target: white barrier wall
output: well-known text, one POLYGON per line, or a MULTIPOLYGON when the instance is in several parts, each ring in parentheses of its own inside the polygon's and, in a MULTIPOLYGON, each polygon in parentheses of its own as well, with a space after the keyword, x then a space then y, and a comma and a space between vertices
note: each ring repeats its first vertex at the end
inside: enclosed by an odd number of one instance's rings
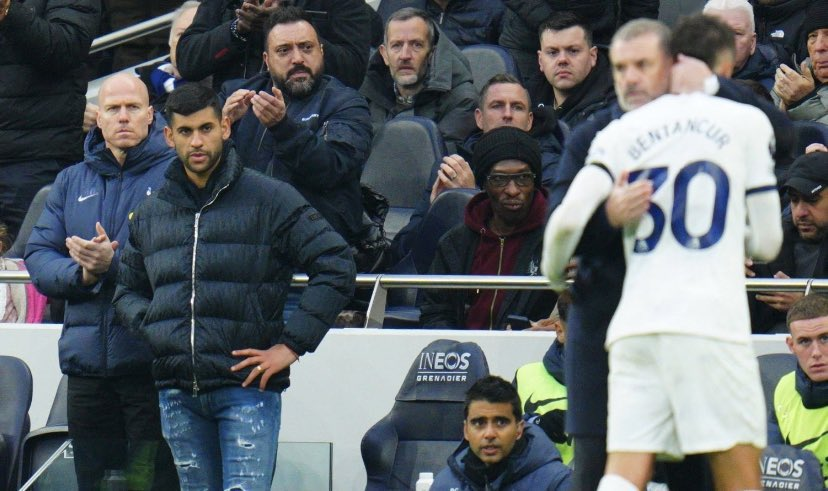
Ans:
MULTIPOLYGON (((281 441, 333 442, 333 481, 335 491, 364 490, 366 479, 359 448, 363 434, 390 410, 399 387, 411 364, 422 348, 435 339, 443 338, 477 342, 485 352, 491 372, 510 380, 518 367, 526 363, 540 360, 555 336, 549 333, 492 331, 486 332, 420 330, 393 331, 386 330, 345 329, 331 331, 315 353, 304 356, 292 369, 292 386, 284 393, 281 441)), ((60 376, 57 359, 57 340, 61 329, 56 326, 0 324, 0 355, 12 355, 23 359, 31 368, 34 378, 34 395, 31 412, 32 428, 39 428, 45 423, 60 376)), ((783 335, 754 336, 755 353, 787 352, 783 335)))

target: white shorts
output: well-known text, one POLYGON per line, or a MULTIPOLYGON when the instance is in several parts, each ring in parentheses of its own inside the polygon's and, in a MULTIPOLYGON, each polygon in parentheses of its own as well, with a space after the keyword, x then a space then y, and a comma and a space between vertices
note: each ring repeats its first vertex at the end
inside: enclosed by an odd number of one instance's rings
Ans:
POLYGON ((757 361, 750 344, 731 343, 704 337, 679 334, 655 334, 628 337, 617 340, 610 348, 609 361, 610 368, 609 387, 607 448, 609 452, 642 452, 678 457, 688 454, 707 453, 727 450, 738 444, 749 444, 762 449, 766 444, 766 414, 757 361))

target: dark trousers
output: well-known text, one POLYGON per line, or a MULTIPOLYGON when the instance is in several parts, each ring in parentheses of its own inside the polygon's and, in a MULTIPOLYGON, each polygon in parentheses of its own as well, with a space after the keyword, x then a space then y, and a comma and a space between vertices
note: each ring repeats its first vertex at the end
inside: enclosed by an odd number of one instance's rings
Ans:
POLYGON ((8 226, 12 241, 16 237, 28 209, 36 193, 43 187, 52 183, 59 172, 64 167, 64 163, 54 160, 39 160, 23 162, 0 164, 0 220, 8 226))
POLYGON ((114 471, 121 473, 130 490, 174 490, 179 488, 177 476, 171 453, 161 433, 158 397, 152 378, 148 375, 99 378, 72 376, 68 378, 67 406, 69 434, 73 441, 74 461, 79 491, 101 490, 104 477, 114 471))

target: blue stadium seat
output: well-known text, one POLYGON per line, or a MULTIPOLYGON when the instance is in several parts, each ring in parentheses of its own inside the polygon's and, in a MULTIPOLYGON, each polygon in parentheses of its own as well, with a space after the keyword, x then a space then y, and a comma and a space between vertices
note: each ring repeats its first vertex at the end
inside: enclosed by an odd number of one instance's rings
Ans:
POLYGON ((794 121, 793 124, 795 132, 795 139, 796 143, 794 151, 795 151, 794 158, 804 154, 808 145, 814 143, 821 143, 828 146, 828 126, 820 123, 809 121, 794 121))
POLYGON ((3 256, 9 258, 22 259, 24 256, 26 244, 33 228, 41 215, 52 185, 46 185, 38 191, 29 207, 22 223, 19 231, 12 246, 3 256))
POLYGON ((432 342, 420 352, 413 362, 388 414, 368 430, 361 443, 361 452, 367 475, 366 491, 389 491, 414 489, 419 472, 438 472, 445 467, 447 458, 463 439, 463 407, 466 391, 479 379, 489 374, 488 364, 482 349, 475 343, 441 339, 432 342))
POLYGON ((27 364, 18 358, 9 356, 0 356, 0 490, 11 489, 14 482, 17 458, 24 435, 29 432, 30 424, 28 413, 32 401, 33 387, 33 381, 31 372, 27 364))
POLYGON ((520 79, 519 71, 513 58, 509 52, 504 48, 497 45, 482 44, 467 46, 461 50, 470 63, 475 89, 478 93, 491 77, 497 74, 506 73, 513 75, 520 79))
POLYGON ((766 414, 770 414, 773 409, 773 398, 775 389, 781 377, 795 370, 797 362, 795 356, 789 353, 775 353, 757 356, 759 366, 761 382, 764 393, 766 406, 766 414))
POLYGON ((424 191, 430 188, 429 178, 432 168, 446 153, 446 147, 435 123, 427 118, 408 116, 401 116, 386 122, 374 138, 370 155, 363 170, 361 182, 388 198, 390 209, 385 222, 386 233, 390 240, 408 221, 424 191))

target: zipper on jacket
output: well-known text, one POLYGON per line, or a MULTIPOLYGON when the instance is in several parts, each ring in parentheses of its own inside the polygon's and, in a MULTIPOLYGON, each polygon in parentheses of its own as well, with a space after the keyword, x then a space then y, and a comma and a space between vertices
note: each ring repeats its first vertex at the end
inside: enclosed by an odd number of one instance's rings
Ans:
MULTIPOLYGON (((494 293, 490 307, 490 323, 489 330, 494 330, 494 309, 497 296, 500 290, 495 289, 494 293)), ((505 237, 499 237, 499 242, 500 246, 498 264, 497 273, 498 277, 501 273, 503 254, 505 241, 505 237)))
POLYGON ((438 24, 442 26, 444 17, 444 12, 441 12, 439 18, 438 24))
POLYGON ((191 313, 191 331, 190 335, 191 351, 191 357, 193 373, 193 397, 197 397, 199 389, 196 372, 195 349, 195 304, 196 282, 196 260, 199 237, 199 227, 200 217, 204 210, 216 200, 219 194, 227 188, 230 184, 226 184, 220 188, 212 198, 195 214, 194 221, 194 241, 191 265, 191 297, 190 301, 191 313))

